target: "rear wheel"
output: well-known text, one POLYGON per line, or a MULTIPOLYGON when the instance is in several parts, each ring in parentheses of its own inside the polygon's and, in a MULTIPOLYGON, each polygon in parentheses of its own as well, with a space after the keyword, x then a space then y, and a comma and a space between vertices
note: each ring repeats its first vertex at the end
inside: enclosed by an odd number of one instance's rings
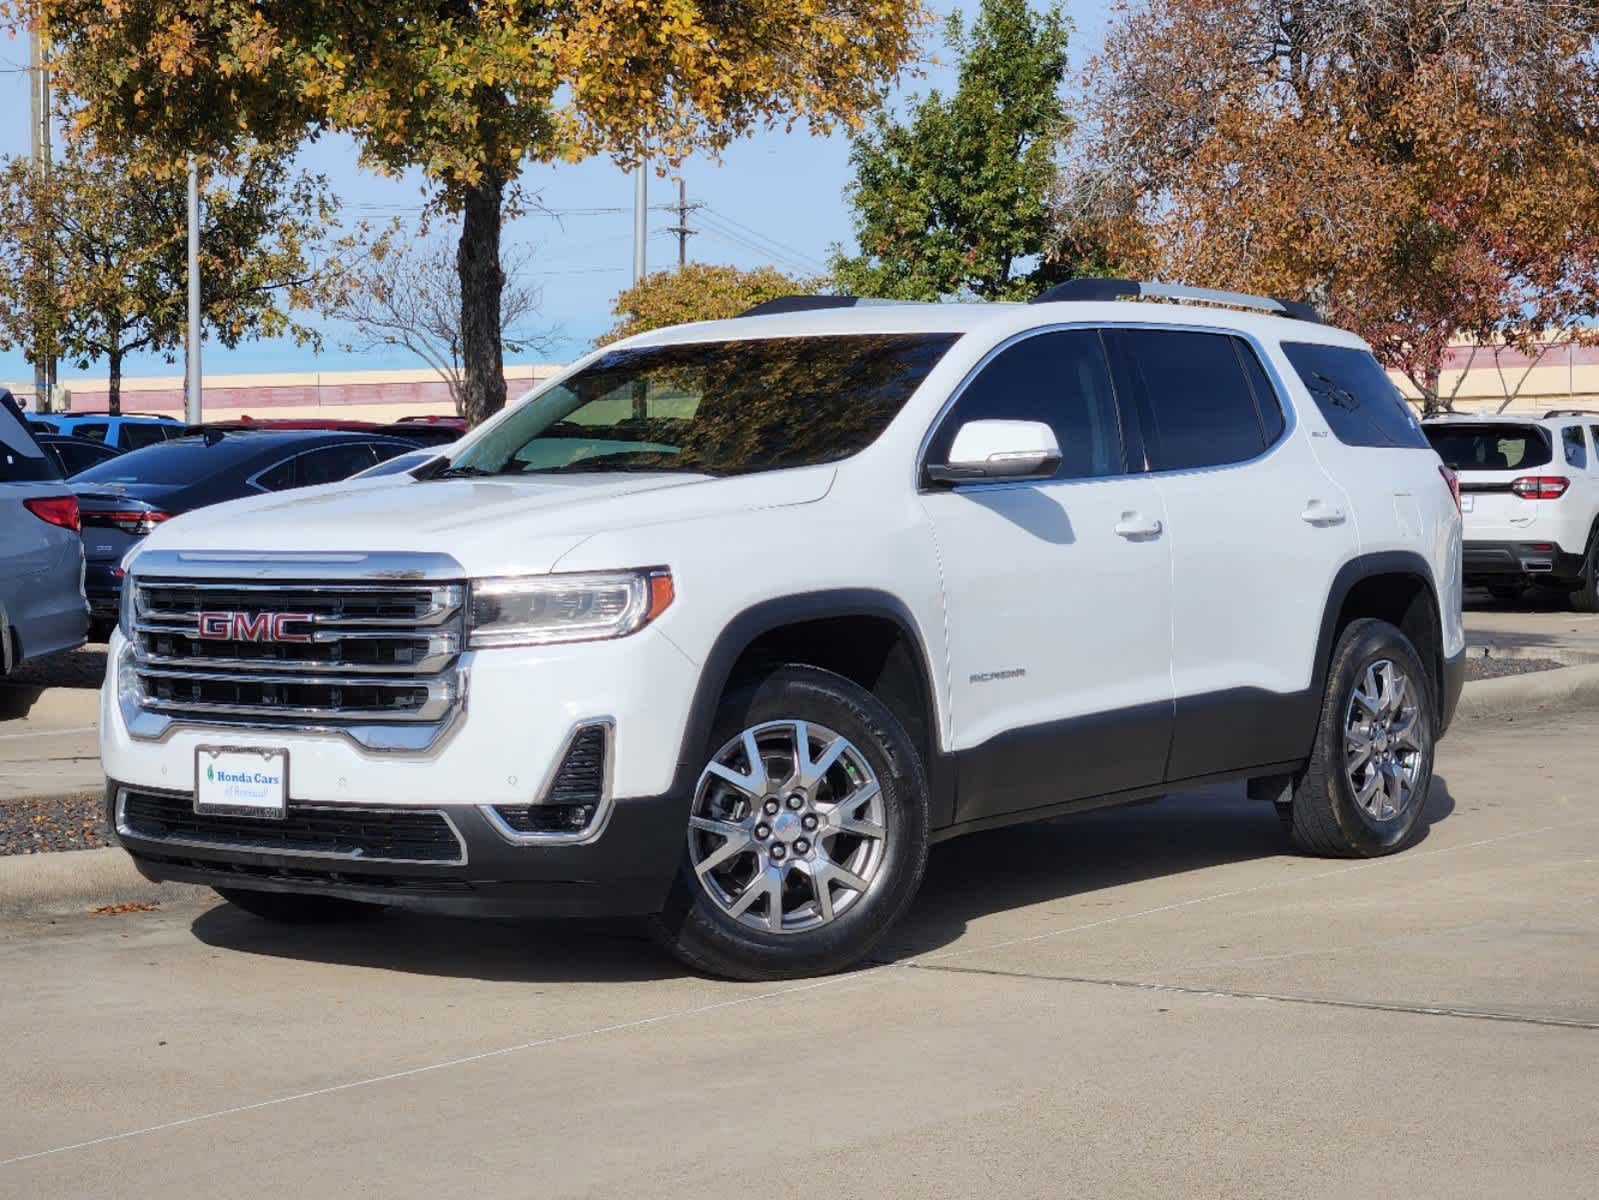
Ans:
POLYGON ((1323 706, 1310 762, 1295 784, 1285 817, 1294 844, 1306 852, 1335 857, 1373 857, 1402 850, 1415 839, 1431 785, 1437 710, 1430 678, 1412 644, 1396 626, 1375 619, 1353 621, 1340 635, 1329 669, 1323 706))
POLYGON ((275 923, 294 924, 319 924, 364 919, 381 913, 383 907, 342 898, 307 894, 256 891, 233 888, 217 888, 218 895, 235 906, 255 916, 275 923))
POLYGON ((1575 611, 1587 613, 1599 612, 1599 539, 1591 533, 1584 555, 1582 571, 1576 586, 1569 594, 1570 605, 1575 611))
POLYGON ((788 666, 729 696, 721 705, 692 802, 683 860, 668 905, 656 920, 657 934, 672 953, 694 969, 738 979, 776 979, 834 972, 858 962, 906 909, 921 882, 928 849, 928 802, 923 767, 898 720, 875 696, 842 677, 809 667, 788 666))

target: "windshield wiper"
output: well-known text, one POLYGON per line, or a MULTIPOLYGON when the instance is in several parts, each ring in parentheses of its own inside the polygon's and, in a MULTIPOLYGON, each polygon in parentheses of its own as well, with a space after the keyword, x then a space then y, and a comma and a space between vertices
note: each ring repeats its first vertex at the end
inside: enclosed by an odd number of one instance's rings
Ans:
POLYGON ((429 478, 437 479, 452 478, 487 477, 502 473, 487 470, 479 467, 467 465, 449 466, 430 474, 429 478))

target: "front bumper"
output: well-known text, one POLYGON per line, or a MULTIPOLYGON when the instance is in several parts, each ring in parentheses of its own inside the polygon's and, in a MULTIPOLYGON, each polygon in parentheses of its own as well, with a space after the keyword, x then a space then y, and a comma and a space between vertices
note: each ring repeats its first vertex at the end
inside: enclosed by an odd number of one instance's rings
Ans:
POLYGON ((109 824, 142 875, 153 881, 185 882, 224 888, 323 895, 445 915, 491 917, 542 916, 629 916, 660 912, 682 854, 687 812, 687 798, 669 795, 617 801, 603 836, 586 844, 532 846, 508 844, 476 805, 435 805, 457 833, 462 849, 455 862, 369 861, 347 854, 323 854, 205 843, 206 836, 147 836, 131 830, 118 799, 130 789, 113 779, 105 791, 109 824))
POLYGON ((1578 580, 1582 573, 1584 557, 1581 553, 1567 553, 1556 543, 1548 541, 1465 541, 1463 548, 1464 575, 1468 583, 1478 580, 1503 580, 1517 578, 1542 578, 1570 582, 1578 580))

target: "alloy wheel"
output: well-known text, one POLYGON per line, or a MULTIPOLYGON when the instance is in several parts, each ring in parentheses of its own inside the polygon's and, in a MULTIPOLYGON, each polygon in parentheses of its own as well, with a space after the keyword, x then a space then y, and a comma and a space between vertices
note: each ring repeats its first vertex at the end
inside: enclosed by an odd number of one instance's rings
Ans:
POLYGON ((870 893, 880 877, 888 841, 882 786, 864 754, 842 734, 812 722, 790 719, 754 725, 727 742, 713 756, 699 778, 687 833, 691 864, 702 890, 725 915, 763 933, 788 934, 814 929, 834 921, 870 893))
POLYGON ((1344 762, 1346 778, 1356 803, 1369 818, 1380 823, 1391 822, 1407 812, 1414 800, 1425 757, 1421 709, 1409 678, 1393 660, 1381 659, 1367 666, 1362 679, 1352 690, 1344 720, 1344 762))

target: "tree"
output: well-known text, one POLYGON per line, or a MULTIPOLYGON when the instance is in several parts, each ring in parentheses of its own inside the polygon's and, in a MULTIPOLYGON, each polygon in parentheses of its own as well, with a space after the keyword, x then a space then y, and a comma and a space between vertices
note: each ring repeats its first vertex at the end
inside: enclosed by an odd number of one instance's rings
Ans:
MULTIPOLYGON (((403 231, 394 228, 373 239, 365 252, 342 268, 336 293, 325 313, 352 329, 345 348, 359 353, 383 346, 403 349, 421 359, 447 384, 457 415, 464 414, 460 288, 453 254, 446 244, 436 242, 413 244, 403 239, 403 231)), ((516 252, 505 264, 507 279, 500 306, 502 347, 509 353, 520 354, 531 348, 547 349, 551 342, 550 332, 531 329, 529 322, 539 314, 543 289, 525 281, 532 250, 516 252)))
POLYGON ((746 271, 730 266, 693 263, 675 271, 665 271, 648 275, 639 283, 619 293, 612 310, 619 322, 595 343, 600 346, 644 331, 680 323, 731 318, 755 305, 780 296, 815 292, 822 282, 791 277, 769 266, 746 271))
POLYGON ((1131 271, 1309 300, 1371 341, 1384 363, 1405 373, 1432 409, 1448 407, 1438 383, 1445 349, 1461 335, 1482 347, 1533 353, 1546 334, 1592 341, 1599 302, 1599 152, 1592 119, 1599 101, 1599 69, 1593 56, 1599 6, 1546 0, 1151 0, 1122 9, 1095 69, 1096 186, 1078 189, 1070 220, 1097 218, 1115 255, 1131 271))
MULTIPOLYGON (((119 412, 123 362, 134 351, 172 352, 182 343, 186 317, 186 187, 181 179, 130 181, 124 161, 93 155, 56 163, 46 174, 26 159, 0 158, 0 349, 22 341, 29 359, 47 353, 73 359, 81 369, 98 359, 108 364, 110 411, 119 412)), ((229 348, 251 338, 288 335, 303 343, 317 341, 317 333, 294 318, 295 309, 322 302, 324 283, 311 262, 337 210, 322 178, 291 174, 281 157, 247 151, 238 177, 212 180, 205 189, 201 235, 202 321, 210 336, 229 348)))
POLYGON ((968 31, 958 12, 949 18, 946 37, 960 58, 957 88, 947 100, 935 90, 913 105, 905 122, 879 113, 869 132, 855 139, 850 156, 856 177, 848 190, 860 253, 850 257, 835 247, 832 268, 838 287, 849 294, 927 301, 966 293, 984 299, 1028 298, 1073 272, 1070 261, 1043 261, 1052 223, 1048 199, 1061 147, 1073 129, 1059 92, 1068 66, 1067 44, 1071 26, 1058 4, 1035 14, 1024 0, 982 0, 977 19, 968 31))
POLYGON ((431 186, 434 205, 463 219, 457 259, 461 290, 464 406, 474 422, 502 407, 500 227, 523 165, 607 153, 628 167, 647 155, 671 165, 693 150, 715 151, 756 126, 805 121, 816 130, 855 121, 878 101, 912 52, 923 18, 919 0, 746 0, 735 4, 650 0, 317 0, 264 6, 255 0, 118 0, 5 0, 49 28, 56 79, 83 102, 82 125, 114 143, 133 138, 183 151, 224 157, 242 133, 274 145, 307 131, 338 130, 356 137, 364 163, 393 173, 416 168, 431 186))

